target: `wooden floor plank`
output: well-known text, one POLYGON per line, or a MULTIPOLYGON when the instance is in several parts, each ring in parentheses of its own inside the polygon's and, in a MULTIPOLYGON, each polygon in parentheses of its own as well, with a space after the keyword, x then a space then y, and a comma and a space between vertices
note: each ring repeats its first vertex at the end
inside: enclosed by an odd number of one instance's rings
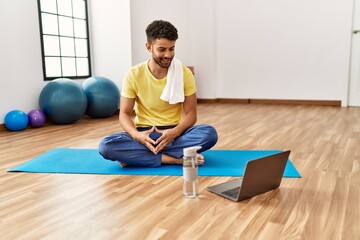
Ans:
POLYGON ((198 106, 198 123, 208 123, 216 127, 220 139, 213 149, 276 149, 291 150, 290 158, 303 177, 299 179, 290 178, 284 179, 279 189, 238 203, 227 200, 207 191, 206 186, 232 179, 228 177, 199 177, 200 195, 198 199, 185 199, 182 195, 182 178, 174 176, 125 176, 58 174, 10 173, 5 171, 54 148, 64 147, 83 148, 97 148, 100 140, 106 135, 122 130, 117 116, 103 119, 93 119, 85 117, 72 125, 55 125, 49 122, 42 128, 30 128, 15 133, 0 128, 0 239, 184 239, 360 239, 360 233, 360 114, 360 108, 351 107, 345 108, 329 106, 242 104, 231 103, 203 103, 198 106))

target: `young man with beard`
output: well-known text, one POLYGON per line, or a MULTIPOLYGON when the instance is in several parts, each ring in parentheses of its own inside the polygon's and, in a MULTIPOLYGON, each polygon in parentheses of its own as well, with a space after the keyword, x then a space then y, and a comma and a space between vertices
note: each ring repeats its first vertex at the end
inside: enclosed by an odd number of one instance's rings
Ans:
MULTIPOLYGON (((210 149, 217 141, 217 131, 211 126, 206 124, 194 125, 197 120, 197 103, 195 79, 191 71, 175 57, 175 44, 178 37, 177 29, 167 21, 158 20, 151 23, 146 29, 147 40, 146 49, 152 54, 150 59, 131 68, 125 76, 123 83, 121 94, 119 121, 125 131, 105 137, 100 143, 99 152, 106 159, 119 162, 121 166, 134 165, 138 166, 157 167, 163 164, 182 164, 183 149, 192 146, 202 146, 200 152, 210 149), (135 109, 135 117, 133 120, 133 109, 135 109)), ((203 155, 198 154, 199 165, 205 164, 203 155)))

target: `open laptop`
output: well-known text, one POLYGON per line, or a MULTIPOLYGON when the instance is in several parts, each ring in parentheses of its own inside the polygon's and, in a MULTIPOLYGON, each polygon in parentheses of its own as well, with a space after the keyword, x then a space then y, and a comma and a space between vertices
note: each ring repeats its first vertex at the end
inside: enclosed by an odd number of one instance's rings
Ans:
POLYGON ((234 201, 241 201, 277 188, 279 187, 281 182, 287 161, 291 151, 285 151, 279 153, 267 156, 249 161, 246 166, 244 176, 240 178, 227 182, 211 186, 207 188, 209 191, 234 201))

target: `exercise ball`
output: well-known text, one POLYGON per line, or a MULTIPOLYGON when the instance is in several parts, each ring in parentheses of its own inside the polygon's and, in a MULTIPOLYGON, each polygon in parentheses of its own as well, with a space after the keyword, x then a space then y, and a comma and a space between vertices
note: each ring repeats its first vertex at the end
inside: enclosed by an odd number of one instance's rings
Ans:
POLYGON ((40 95, 39 100, 40 109, 56 124, 68 124, 73 123, 81 118, 84 114, 86 110, 87 106, 87 98, 83 90, 80 85, 74 81, 70 79, 64 78, 58 78, 48 83, 42 90, 40 95))
POLYGON ((6 128, 12 131, 18 131, 23 130, 27 127, 28 123, 28 117, 26 113, 22 111, 18 110, 12 110, 5 115, 4 121, 6 128))
POLYGON ((112 81, 104 77, 91 77, 82 82, 82 87, 86 95, 88 100, 88 104, 86 114, 94 118, 102 118, 111 116, 115 113, 119 106, 120 98, 120 93, 118 88, 116 84, 112 81))
POLYGON ((44 124, 46 120, 46 118, 45 113, 38 109, 33 109, 35 110, 31 110, 27 115, 29 120, 29 125, 34 128, 40 127, 44 124))

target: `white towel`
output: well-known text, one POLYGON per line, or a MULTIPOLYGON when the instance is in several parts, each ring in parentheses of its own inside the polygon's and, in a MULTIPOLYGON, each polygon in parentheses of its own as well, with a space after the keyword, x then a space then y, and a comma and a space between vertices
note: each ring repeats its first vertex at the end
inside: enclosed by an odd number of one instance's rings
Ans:
POLYGON ((175 104, 180 102, 184 102, 184 88, 183 71, 182 64, 179 59, 174 58, 171 63, 168 70, 167 77, 167 81, 160 98, 161 99, 170 103, 171 104, 175 104))

